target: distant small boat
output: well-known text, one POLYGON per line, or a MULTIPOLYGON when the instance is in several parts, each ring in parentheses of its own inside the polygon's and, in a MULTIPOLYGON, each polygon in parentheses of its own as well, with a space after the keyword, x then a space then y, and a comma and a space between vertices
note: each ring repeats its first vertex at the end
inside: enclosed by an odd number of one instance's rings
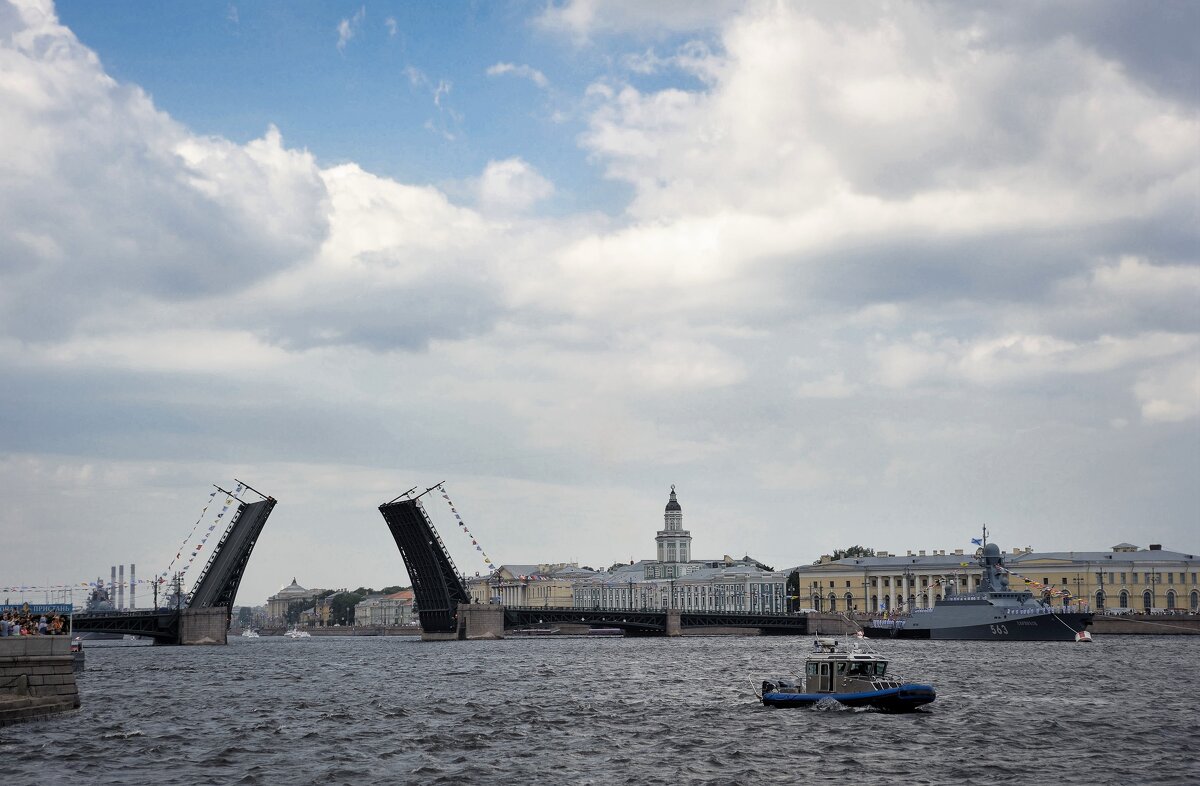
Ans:
POLYGON ((81 638, 77 637, 70 643, 70 651, 73 661, 73 671, 78 672, 84 671, 85 667, 85 655, 81 638))
POLYGON ((242 632, 241 636, 245 638, 259 638, 260 634, 252 629, 248 628, 242 632))
POLYGON ((300 630, 297 628, 293 628, 285 632, 284 636, 294 639, 298 639, 311 638, 311 634, 306 631, 300 630))

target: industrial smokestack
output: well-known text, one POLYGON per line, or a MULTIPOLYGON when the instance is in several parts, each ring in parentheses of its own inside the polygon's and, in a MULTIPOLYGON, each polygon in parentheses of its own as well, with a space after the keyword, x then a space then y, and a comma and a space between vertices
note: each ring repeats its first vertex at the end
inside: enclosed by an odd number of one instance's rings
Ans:
POLYGON ((117 610, 123 610, 125 605, 124 597, 125 581, 125 566, 123 565, 118 566, 119 574, 119 581, 117 587, 118 597, 116 606, 117 610))
POLYGON ((129 569, 129 606, 130 610, 136 609, 135 596, 136 585, 135 574, 135 564, 130 562, 129 569))
POLYGON ((116 604, 117 580, 117 571, 116 566, 111 566, 111 575, 109 589, 109 601, 113 603, 113 609, 117 608, 116 604))

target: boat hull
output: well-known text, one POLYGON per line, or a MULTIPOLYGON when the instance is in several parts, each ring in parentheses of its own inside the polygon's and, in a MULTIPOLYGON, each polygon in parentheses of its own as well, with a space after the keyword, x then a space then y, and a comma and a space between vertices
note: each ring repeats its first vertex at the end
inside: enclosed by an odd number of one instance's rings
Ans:
POLYGON ((1050 641, 1075 641, 1077 633, 1092 625, 1093 613, 1063 613, 1009 618, 989 623, 969 625, 897 625, 886 627, 867 626, 863 630, 865 637, 872 638, 967 640, 1050 641))
POLYGON ((904 684, 899 687, 876 691, 856 693, 815 693, 767 692, 762 695, 762 701, 764 705, 775 707, 809 707, 830 699, 849 707, 870 707, 886 712, 910 712, 935 700, 936 692, 932 686, 919 684, 904 684))

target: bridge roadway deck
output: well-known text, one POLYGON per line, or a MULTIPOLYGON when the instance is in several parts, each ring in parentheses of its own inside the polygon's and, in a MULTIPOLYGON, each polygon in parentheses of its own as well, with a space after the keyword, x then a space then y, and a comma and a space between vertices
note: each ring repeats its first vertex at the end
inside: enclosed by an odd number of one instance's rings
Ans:
POLYGON ((72 628, 77 632, 93 632, 132 635, 153 638, 156 643, 176 643, 179 638, 179 627, 180 611, 172 609, 89 612, 81 612, 74 615, 72 628))
MULTIPOLYGON (((593 627, 606 627, 619 628, 631 635, 667 635, 669 610, 657 609, 587 609, 567 607, 509 607, 504 607, 504 624, 506 628, 561 624, 583 624, 593 627)), ((808 620, 804 614, 771 614, 746 612, 690 611, 670 610, 679 615, 679 628, 692 630, 708 628, 757 628, 763 635, 808 635, 808 620)))

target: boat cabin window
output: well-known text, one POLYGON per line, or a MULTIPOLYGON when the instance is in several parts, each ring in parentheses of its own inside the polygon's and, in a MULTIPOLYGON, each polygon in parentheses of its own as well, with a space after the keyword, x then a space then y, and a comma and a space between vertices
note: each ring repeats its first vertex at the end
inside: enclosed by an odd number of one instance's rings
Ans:
POLYGON ((817 663, 811 662, 806 664, 806 676, 816 676, 818 672, 817 663))
POLYGON ((846 671, 847 664, 843 662, 836 663, 836 674, 841 675, 845 675, 846 671))
POLYGON ((883 676, 887 667, 887 662, 853 662, 848 664, 848 676, 883 676))

